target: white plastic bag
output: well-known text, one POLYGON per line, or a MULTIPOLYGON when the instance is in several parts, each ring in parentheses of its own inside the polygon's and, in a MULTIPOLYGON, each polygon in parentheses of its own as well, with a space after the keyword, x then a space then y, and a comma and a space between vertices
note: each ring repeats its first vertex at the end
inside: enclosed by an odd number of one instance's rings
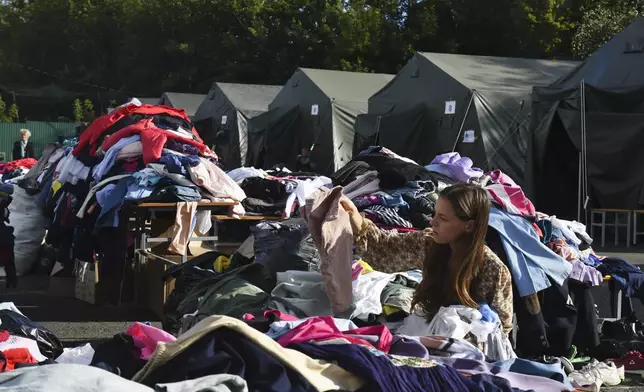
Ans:
POLYGON ((493 332, 489 334, 487 341, 483 346, 483 351, 487 358, 493 361, 503 361, 514 358, 518 358, 512 347, 512 345, 507 334, 502 331, 500 324, 498 324, 493 332))
POLYGON ((9 213, 9 225, 13 227, 15 239, 14 252, 16 270, 19 275, 27 273, 31 270, 37 259, 45 234, 45 219, 42 211, 35 203, 37 195, 31 196, 27 194, 25 190, 15 185, 12 197, 12 201, 8 207, 9 213))
POLYGON ((367 321, 370 315, 378 315, 382 313, 382 309, 381 296, 384 289, 389 282, 393 279, 393 275, 375 271, 368 273, 359 275, 352 283, 353 300, 355 308, 351 318, 355 318, 367 321))
POLYGON ((84 345, 70 349, 68 348, 64 348, 64 352, 55 361, 60 364, 69 364, 90 365, 93 359, 95 352, 91 344, 88 343, 84 345))

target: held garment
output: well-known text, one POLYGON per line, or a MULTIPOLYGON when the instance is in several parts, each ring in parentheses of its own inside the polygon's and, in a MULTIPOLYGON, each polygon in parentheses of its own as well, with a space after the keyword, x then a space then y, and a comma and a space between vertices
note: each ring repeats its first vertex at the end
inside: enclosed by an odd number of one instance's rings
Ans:
POLYGON ((339 203, 342 196, 342 187, 336 187, 331 190, 321 190, 307 199, 306 204, 302 209, 302 214, 307 223, 308 227, 320 253, 321 264, 320 270, 324 278, 326 292, 330 299, 334 314, 341 314, 347 312, 353 303, 352 286, 352 259, 353 234, 348 214, 339 203))

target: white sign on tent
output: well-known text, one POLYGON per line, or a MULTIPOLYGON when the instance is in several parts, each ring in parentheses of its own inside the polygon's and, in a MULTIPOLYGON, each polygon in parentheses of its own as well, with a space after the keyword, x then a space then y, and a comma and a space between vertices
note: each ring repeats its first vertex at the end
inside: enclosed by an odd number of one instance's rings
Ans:
POLYGON ((221 120, 221 124, 224 125, 227 123, 227 116, 225 115, 223 116, 222 116, 221 120))
POLYGON ((463 143, 474 143, 475 141, 475 131, 473 130, 466 130, 463 135, 463 143))
POLYGON ((445 114, 455 114, 456 108, 456 101, 446 101, 445 104, 445 114))
POLYGON ((317 116, 319 112, 319 106, 316 104, 315 104, 311 106, 311 115, 317 116))

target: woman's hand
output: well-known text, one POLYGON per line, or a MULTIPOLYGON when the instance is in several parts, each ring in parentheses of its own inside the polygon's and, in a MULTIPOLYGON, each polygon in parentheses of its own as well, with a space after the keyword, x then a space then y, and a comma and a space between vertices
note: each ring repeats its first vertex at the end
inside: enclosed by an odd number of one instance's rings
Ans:
POLYGON ((345 196, 341 196, 340 203, 343 208, 349 215, 352 228, 354 234, 358 234, 361 230, 364 223, 364 218, 360 214, 357 208, 353 202, 345 196))

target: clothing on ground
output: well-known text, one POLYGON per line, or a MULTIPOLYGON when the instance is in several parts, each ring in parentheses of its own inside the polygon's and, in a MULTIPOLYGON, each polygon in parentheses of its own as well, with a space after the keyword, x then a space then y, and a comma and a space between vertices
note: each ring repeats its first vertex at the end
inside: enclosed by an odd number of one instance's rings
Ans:
POLYGON ((365 380, 364 391, 383 391, 411 392, 424 391, 432 392, 447 391, 481 391, 473 382, 452 368, 440 366, 435 366, 428 368, 418 368, 407 366, 396 366, 382 353, 352 344, 339 344, 319 345, 303 343, 294 343, 288 347, 302 352, 314 358, 336 363, 348 371, 365 380))
POLYGON ((274 391, 297 390, 310 390, 310 386, 323 391, 340 390, 354 391, 362 387, 362 381, 336 365, 314 360, 293 350, 285 349, 268 337, 238 320, 223 316, 211 316, 198 324, 171 344, 160 342, 154 354, 144 367, 132 380, 148 385, 163 382, 171 382, 176 378, 182 379, 200 377, 217 371, 240 375, 247 381, 250 390, 274 391))

